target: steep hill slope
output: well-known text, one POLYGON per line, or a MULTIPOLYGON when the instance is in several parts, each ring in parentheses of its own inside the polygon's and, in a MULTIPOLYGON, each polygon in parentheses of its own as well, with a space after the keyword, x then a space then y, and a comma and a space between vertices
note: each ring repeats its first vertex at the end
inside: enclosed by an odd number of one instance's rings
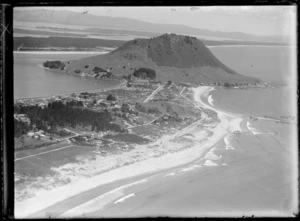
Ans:
POLYGON ((128 42, 108 54, 90 57, 76 61, 67 64, 66 70, 70 73, 83 73, 91 74, 96 66, 105 70, 109 68, 114 75, 125 76, 134 72, 134 70, 141 68, 149 68, 156 71, 157 79, 165 81, 170 80, 176 82, 203 83, 252 83, 259 80, 244 76, 237 73, 229 68, 216 58, 204 44, 204 43, 193 37, 171 34, 165 34, 158 37, 149 39, 136 39, 128 42))

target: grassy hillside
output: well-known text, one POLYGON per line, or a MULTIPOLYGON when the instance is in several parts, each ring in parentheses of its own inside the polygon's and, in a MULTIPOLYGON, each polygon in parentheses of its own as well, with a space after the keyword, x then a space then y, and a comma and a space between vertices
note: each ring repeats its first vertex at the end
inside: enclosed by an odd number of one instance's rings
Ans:
POLYGON ((96 66, 105 69, 110 69, 113 74, 119 76, 126 76, 133 73, 136 69, 143 68, 149 68, 156 71, 157 80, 192 83, 226 83, 252 83, 257 82, 257 79, 252 78, 241 75, 232 70, 216 58, 204 44, 204 43, 197 39, 192 37, 170 34, 166 34, 156 38, 148 39, 135 39, 124 44, 115 50, 107 54, 90 57, 69 63, 66 67, 67 72, 76 74, 85 73, 91 73, 96 66))

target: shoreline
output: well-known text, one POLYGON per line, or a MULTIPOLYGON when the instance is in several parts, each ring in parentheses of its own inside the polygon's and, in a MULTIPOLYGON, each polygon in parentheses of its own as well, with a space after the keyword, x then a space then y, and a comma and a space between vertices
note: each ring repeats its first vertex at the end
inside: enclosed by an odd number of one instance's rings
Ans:
MULTIPOLYGON (((193 161, 201 159, 205 152, 209 151, 212 147, 230 132, 233 132, 237 130, 241 130, 241 125, 242 120, 241 118, 215 109, 206 104, 202 101, 202 97, 208 94, 213 88, 208 86, 201 86, 193 89, 194 93, 194 101, 201 105, 203 108, 207 108, 215 111, 218 115, 218 117, 221 121, 213 130, 214 134, 205 142, 201 144, 201 148, 199 148, 199 143, 195 142, 193 143, 192 147, 180 149, 177 152, 173 153, 168 152, 158 157, 151 157, 147 159, 143 159, 137 162, 125 166, 121 166, 101 173, 91 178, 85 178, 76 182, 59 187, 51 191, 42 190, 38 196, 29 199, 22 202, 15 202, 16 206, 15 215, 17 217, 25 217, 42 210, 48 207, 64 200, 68 198, 102 185, 123 179, 130 178, 149 173, 156 173, 166 169, 170 169, 190 163, 193 161), (44 201, 42 205, 40 204, 41 200, 44 201)), ((167 141, 167 145, 169 141, 165 136, 153 143, 161 145, 167 141)))

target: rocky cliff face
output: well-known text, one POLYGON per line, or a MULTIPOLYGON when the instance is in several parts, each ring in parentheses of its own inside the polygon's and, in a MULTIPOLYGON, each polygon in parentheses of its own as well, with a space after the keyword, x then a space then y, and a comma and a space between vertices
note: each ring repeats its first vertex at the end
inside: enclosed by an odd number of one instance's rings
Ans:
MULTIPOLYGON (((172 34, 165 34, 158 37, 149 39, 136 39, 128 42, 108 54, 96 56, 75 61, 66 68, 72 72, 75 70, 84 70, 83 66, 87 65, 91 68, 98 66, 105 69, 111 69, 114 74, 122 76, 132 74, 135 69, 142 68, 149 68, 154 69, 157 73, 158 80, 169 80, 177 82, 204 83, 250 83, 257 82, 257 79, 247 77, 239 74, 229 68, 216 58, 208 48, 199 40, 194 37, 172 34)), ((89 69, 83 71, 89 72, 89 69)))

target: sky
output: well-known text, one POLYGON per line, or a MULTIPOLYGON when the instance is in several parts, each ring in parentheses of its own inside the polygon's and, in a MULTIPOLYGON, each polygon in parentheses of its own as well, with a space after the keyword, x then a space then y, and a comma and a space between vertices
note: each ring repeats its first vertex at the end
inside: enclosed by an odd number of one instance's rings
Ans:
POLYGON ((175 24, 181 24, 196 28, 216 31, 237 32, 243 32, 248 34, 261 35, 296 35, 296 24, 297 10, 296 6, 213 6, 191 7, 151 7, 147 6, 145 7, 42 7, 46 9, 63 10, 82 12, 87 11, 88 14, 107 16, 131 18, 154 23, 175 24))

